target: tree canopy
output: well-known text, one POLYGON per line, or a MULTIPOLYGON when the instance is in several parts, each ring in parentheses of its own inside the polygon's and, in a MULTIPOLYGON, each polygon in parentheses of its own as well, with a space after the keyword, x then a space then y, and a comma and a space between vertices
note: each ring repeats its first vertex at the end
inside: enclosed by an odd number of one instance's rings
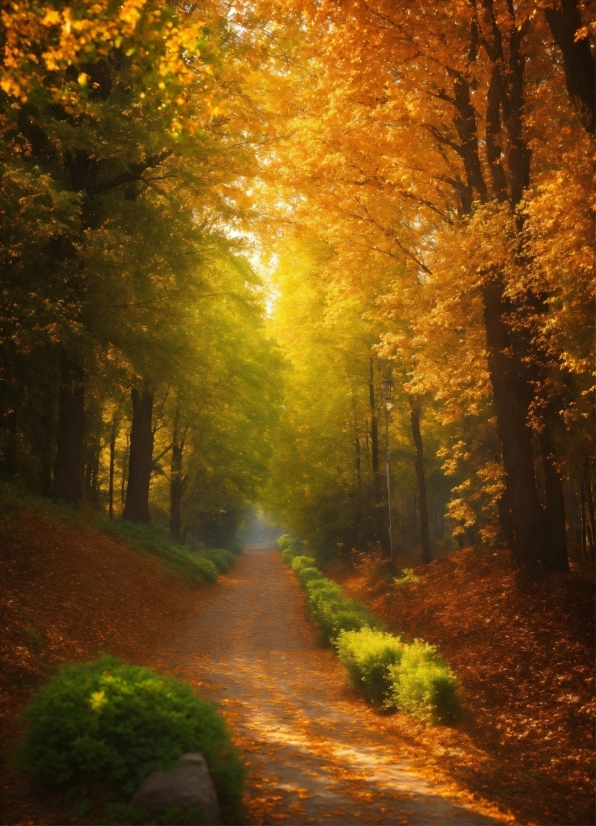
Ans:
POLYGON ((75 505, 85 499, 135 521, 168 520, 174 537, 232 531, 246 502, 260 498, 285 523, 325 548, 388 548, 387 516, 392 515, 397 550, 417 549, 428 562, 435 548, 456 542, 501 543, 511 548, 519 565, 566 570, 570 547, 593 556, 593 254, 590 156, 594 131, 593 29, 588 4, 575 0, 539 4, 533 0, 450 0, 446 3, 364 2, 218 3, 90 2, 13 4, 2 11, 1 143, 2 277, 2 451, 4 471, 75 505), (394 405, 386 421, 379 382, 393 378, 394 405), (386 423, 394 496, 387 502, 384 461, 386 423))

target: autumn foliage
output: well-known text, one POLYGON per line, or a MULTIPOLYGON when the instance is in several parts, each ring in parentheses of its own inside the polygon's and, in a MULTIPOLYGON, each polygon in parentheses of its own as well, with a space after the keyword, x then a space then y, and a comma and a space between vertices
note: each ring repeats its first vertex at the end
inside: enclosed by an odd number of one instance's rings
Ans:
POLYGON ((407 641, 421 635, 438 647, 458 676, 464 708, 455 739, 446 737, 440 762, 454 776, 511 809, 523 823, 588 823, 593 811, 592 766, 593 762, 594 666, 593 589, 589 576, 577 576, 571 582, 565 574, 551 573, 531 584, 526 574, 516 569, 503 550, 491 555, 469 547, 416 572, 419 581, 395 587, 373 581, 361 566, 358 572, 337 572, 344 588, 359 599, 395 633, 403 634, 407 641))
MULTIPOLYGON (((358 559, 362 577, 351 585, 392 630, 436 644, 460 677, 470 715, 461 723, 468 745, 488 741, 492 756, 452 763, 488 794, 491 787, 531 822, 520 795, 536 804, 543 786, 554 789, 539 816, 550 823, 585 818, 590 602, 586 582, 596 554, 594 411, 594 9, 589 0, 252 0, 167 3, 162 0, 83 0, 65 3, 26 0, 1 4, 0 28, 0 478, 109 521, 115 537, 155 524, 168 533, 169 562, 213 578, 233 562, 228 548, 256 502, 305 542, 318 567, 358 559), (407 565, 417 569, 386 589, 387 577, 407 565)), ((19 512, 7 517, 7 672, 4 697, 11 708, 54 662, 91 657, 104 646, 117 655, 141 651, 189 608, 188 584, 118 543, 70 524, 19 512)), ((362 619, 353 602, 329 582, 326 597, 362 619)), ((299 575, 312 595, 317 580, 307 559, 299 575)), ((327 611, 327 636, 340 633, 327 611)))

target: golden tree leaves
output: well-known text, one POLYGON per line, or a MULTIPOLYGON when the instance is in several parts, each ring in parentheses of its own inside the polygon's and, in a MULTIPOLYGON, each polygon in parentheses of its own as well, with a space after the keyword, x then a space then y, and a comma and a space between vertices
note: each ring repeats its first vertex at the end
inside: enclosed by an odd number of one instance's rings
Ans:
POLYGON ((77 83, 81 93, 98 87, 85 68, 118 53, 120 61, 127 61, 133 75, 142 76, 144 88, 139 98, 152 97, 160 107, 168 110, 171 130, 175 134, 196 129, 197 91, 201 90, 200 110, 202 118, 215 116, 218 111, 212 86, 213 68, 217 58, 217 48, 209 37, 206 23, 192 14, 177 16, 168 5, 158 0, 126 0, 117 7, 105 0, 90 0, 65 5, 59 9, 25 1, 2 11, 2 22, 5 32, 0 88, 20 105, 42 91, 70 106, 76 105, 77 83), (72 84, 64 84, 60 75, 68 72, 70 67, 77 67, 72 84))

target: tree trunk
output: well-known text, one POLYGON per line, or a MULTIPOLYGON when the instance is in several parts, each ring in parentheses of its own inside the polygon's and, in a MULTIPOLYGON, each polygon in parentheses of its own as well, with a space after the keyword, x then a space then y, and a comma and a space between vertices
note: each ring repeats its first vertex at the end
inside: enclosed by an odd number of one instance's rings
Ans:
POLYGON ((32 437, 32 448, 40 456, 40 487, 42 496, 50 498, 53 494, 53 469, 54 463, 55 417, 56 399, 55 388, 42 383, 37 392, 31 385, 28 389, 30 413, 33 424, 32 437))
POLYGON ((100 460, 100 446, 98 445, 89 449, 88 454, 88 459, 85 465, 84 482, 85 480, 85 500, 95 507, 98 507, 99 499, 99 482, 100 460))
POLYGON ((376 540, 380 542, 385 554, 389 554, 388 542, 384 528, 384 499, 382 493, 382 479, 380 474, 379 453, 377 411, 376 410, 374 386, 374 370, 373 361, 371 357, 370 362, 369 387, 370 406, 371 416, 371 449, 373 480, 374 510, 374 516, 373 523, 375 528, 376 540))
POLYGON ((178 443, 174 442, 172 446, 171 463, 170 496, 170 532, 173 538, 177 541, 182 541, 182 533, 181 508, 183 493, 182 462, 182 446, 178 443))
POLYGON ((183 530, 181 516, 181 506, 187 481, 182 472, 182 461, 188 424, 179 432, 179 410, 175 412, 172 436, 170 486, 170 533, 176 541, 183 543, 186 529, 183 530))
POLYGON ((60 376, 57 449, 54 470, 53 495, 71 505, 78 505, 82 496, 82 471, 81 464, 85 426, 84 404, 85 400, 85 389, 83 383, 83 369, 62 351, 60 356, 60 376))
POLYGON ((126 448, 123 456, 122 463, 121 492, 121 502, 122 510, 124 510, 125 500, 126 502, 127 473, 128 465, 130 454, 130 436, 128 432, 126 434, 126 448))
POLYGON ((149 494, 149 486, 152 467, 153 441, 152 419, 153 403, 153 394, 145 388, 141 393, 136 389, 132 389, 131 394, 133 409, 133 414, 131 430, 128 481, 123 518, 130 521, 147 525, 150 521, 148 498, 149 494))
POLYGON ((584 470, 584 478, 582 482, 582 504, 585 536, 589 545, 591 559, 594 560, 595 556, 596 528, 596 518, 594 506, 593 485, 592 463, 587 460, 584 470))
POLYGON ((41 417, 41 467, 40 471, 41 491, 42 496, 49 497, 52 495, 53 487, 53 477, 52 473, 53 459, 54 428, 55 416, 55 395, 48 392, 44 400, 43 411, 41 417))
POLYGON ((416 451, 415 462, 417 485, 419 518, 420 522, 420 532, 423 564, 429 564, 432 560, 430 544, 427 499, 423 457, 423 446, 420 428, 420 402, 410 397, 410 415, 413 439, 416 451))
POLYGON ((515 554, 515 536, 513 528, 509 492, 506 487, 502 494, 497 501, 498 514, 500 527, 502 535, 507 547, 515 554))
POLYGON ((362 498, 362 488, 361 465, 361 452, 360 439, 358 435, 356 435, 355 440, 356 471, 357 473, 358 501, 358 506, 359 512, 361 512, 362 498))
POLYGON ((562 482, 554 460, 554 449, 548 425, 544 424, 543 428, 538 435, 544 474, 546 509, 546 523, 548 534, 548 539, 542 561, 548 569, 569 571, 567 547, 565 505, 562 482))
POLYGON ((501 444, 505 473, 505 482, 510 504, 515 558, 517 563, 533 569, 542 557, 547 538, 544 514, 537 495, 532 452, 532 435, 527 423, 530 399, 527 381, 518 358, 512 351, 512 344, 504 316, 507 311, 503 296, 503 285, 496 279, 485 284, 482 290, 487 343, 489 371, 492 385, 497 422, 498 436, 501 444))
POLYGON ((583 126, 589 134, 594 133, 596 125, 596 107, 595 90, 596 84, 595 69, 588 38, 575 41, 575 33, 583 26, 577 0, 561 0, 560 8, 543 8, 544 13, 552 34, 563 55, 566 86, 572 102, 578 113, 583 126))
POLYGON ((114 486, 115 456, 115 449, 117 434, 117 423, 116 418, 113 418, 110 434, 109 472, 108 505, 109 519, 113 518, 114 486))

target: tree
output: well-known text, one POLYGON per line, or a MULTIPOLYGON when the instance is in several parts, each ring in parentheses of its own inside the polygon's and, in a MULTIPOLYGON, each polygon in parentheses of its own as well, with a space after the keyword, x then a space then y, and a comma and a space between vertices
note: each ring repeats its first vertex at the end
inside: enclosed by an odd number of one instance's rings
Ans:
MULTIPOLYGON (((575 380, 584 385, 586 374, 565 378, 563 395, 554 390, 566 359, 564 352, 544 343, 544 332, 554 322, 561 288, 549 281, 552 291, 543 289, 532 247, 537 239, 530 228, 533 188, 548 177, 562 146, 588 145, 560 84, 563 67, 544 44, 549 36, 532 3, 517 5, 481 0, 477 3, 399 5, 382 2, 317 6, 300 4, 312 22, 307 29, 300 69, 310 60, 309 71, 279 169, 301 198, 292 202, 291 219, 327 228, 325 237, 338 254, 338 271, 357 273, 366 256, 379 255, 401 260, 415 280, 428 280, 432 292, 445 279, 455 290, 440 305, 420 308, 414 333, 418 337, 431 325, 437 333, 441 314, 453 321, 447 305, 460 297, 481 311, 473 320, 486 336, 476 351, 480 391, 490 388, 504 467, 500 505, 502 533, 514 538, 516 560, 527 566, 566 568, 564 495, 561 474, 571 442, 569 431, 557 438, 566 417, 557 412, 577 403, 571 387, 575 380), (460 283, 448 276, 447 260, 456 261, 460 283), (455 255, 450 254, 449 243, 456 243, 455 255), (550 130, 555 141, 544 140, 550 130)), ((420 385, 436 385, 436 366, 423 357, 417 379, 420 385), (423 363, 430 369, 425 377, 420 370, 423 363)), ((486 491, 497 481, 493 472, 486 491)), ((563 184, 557 198, 565 198, 563 184)))

